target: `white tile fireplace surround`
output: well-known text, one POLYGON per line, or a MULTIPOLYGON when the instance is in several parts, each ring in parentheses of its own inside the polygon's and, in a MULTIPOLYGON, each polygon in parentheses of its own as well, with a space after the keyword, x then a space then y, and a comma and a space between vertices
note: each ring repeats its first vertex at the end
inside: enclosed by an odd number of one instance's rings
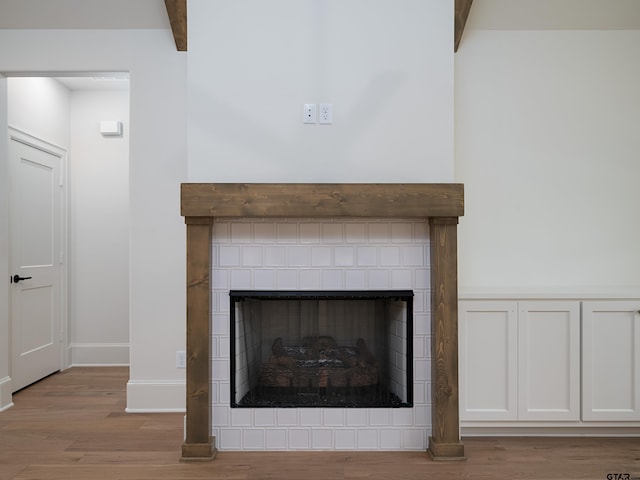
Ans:
POLYGON ((431 428, 430 362, 429 227, 425 218, 413 219, 266 219, 237 218, 217 220, 213 225, 212 278, 213 295, 212 342, 213 381, 212 386, 212 416, 213 432, 220 450, 427 450, 427 434, 431 428), (230 408, 230 378, 229 289, 246 290, 414 290, 413 385, 413 408, 230 408))
POLYGON ((464 214, 464 191, 462 184, 321 184, 299 183, 274 184, 188 183, 181 185, 181 215, 185 217, 186 229, 187 353, 185 441, 182 446, 182 461, 212 461, 217 452, 216 442, 224 449, 266 450, 361 449, 422 449, 428 441, 427 453, 435 460, 464 460, 459 426, 457 238, 458 218, 464 214), (416 342, 412 343, 415 391, 412 408, 312 408, 248 409, 230 408, 229 289, 271 289, 413 289, 416 342))

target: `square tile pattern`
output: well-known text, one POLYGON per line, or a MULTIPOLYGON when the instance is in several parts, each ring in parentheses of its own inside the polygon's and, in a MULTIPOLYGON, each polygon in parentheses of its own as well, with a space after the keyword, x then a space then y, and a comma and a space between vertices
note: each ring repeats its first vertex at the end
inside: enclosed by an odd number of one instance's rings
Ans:
POLYGON ((213 296, 212 328, 213 382, 212 388, 213 432, 220 450, 425 450, 431 429, 430 408, 430 334, 429 235, 427 219, 242 219, 216 219, 213 228, 212 292, 213 296), (230 311, 229 293, 231 289, 256 290, 377 290, 409 289, 414 291, 413 388, 413 408, 256 408, 230 408, 230 311))

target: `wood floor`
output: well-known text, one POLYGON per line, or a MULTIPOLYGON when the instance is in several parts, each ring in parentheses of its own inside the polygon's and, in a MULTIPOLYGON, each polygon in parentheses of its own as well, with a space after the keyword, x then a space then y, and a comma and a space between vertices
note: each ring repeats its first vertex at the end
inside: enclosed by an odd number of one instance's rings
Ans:
POLYGON ((214 462, 201 464, 180 463, 179 458, 183 432, 183 414, 124 414, 127 368, 74 368, 47 378, 14 396, 14 407, 0 414, 0 480, 7 480, 173 480, 218 479, 241 480, 249 479, 302 480, 365 479, 371 480, 438 479, 627 479, 640 478, 640 438, 464 438, 467 462, 432 462, 424 452, 278 452, 274 453, 220 452, 214 462), (628 476, 607 476, 625 472, 628 476))

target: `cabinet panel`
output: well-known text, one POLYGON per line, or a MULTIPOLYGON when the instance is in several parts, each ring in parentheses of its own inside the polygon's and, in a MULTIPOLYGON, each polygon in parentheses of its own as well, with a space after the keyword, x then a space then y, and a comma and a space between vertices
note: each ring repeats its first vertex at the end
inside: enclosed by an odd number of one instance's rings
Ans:
POLYGON ((580 419, 580 310, 578 301, 531 301, 519 303, 518 330, 518 415, 519 420, 570 421, 580 419))
POLYGON ((460 301, 459 316, 460 388, 461 420, 517 420, 517 302, 460 301))
POLYGON ((639 362, 640 348, 640 301, 601 301, 601 302, 583 302, 583 421, 629 421, 640 420, 640 366, 639 362))

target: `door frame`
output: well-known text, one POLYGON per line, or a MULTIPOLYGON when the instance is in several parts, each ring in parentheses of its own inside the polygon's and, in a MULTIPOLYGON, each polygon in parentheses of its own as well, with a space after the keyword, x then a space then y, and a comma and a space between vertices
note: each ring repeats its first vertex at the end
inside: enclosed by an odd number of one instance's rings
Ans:
MULTIPOLYGON (((69 367, 69 354, 68 350, 69 340, 69 316, 68 312, 69 298, 69 290, 68 286, 69 276, 69 232, 68 211, 69 205, 68 150, 61 146, 54 144, 8 124, 7 148, 11 141, 16 141, 28 146, 59 157, 61 162, 60 169, 60 230, 61 254, 59 259, 60 263, 60 329, 59 336, 61 343, 61 352, 59 360, 60 371, 69 367)), ((9 297, 9 343, 10 357, 9 361, 10 373, 12 372, 12 354, 13 348, 11 331, 13 323, 13 307, 9 297)), ((13 185, 10 185, 9 204, 9 226, 12 221, 12 203, 14 199, 12 192, 13 185)), ((12 263, 12 257, 11 232, 9 232, 9 263, 10 271, 13 272, 15 267, 12 263)), ((9 178, 11 178, 11 162, 8 161, 9 178)))

